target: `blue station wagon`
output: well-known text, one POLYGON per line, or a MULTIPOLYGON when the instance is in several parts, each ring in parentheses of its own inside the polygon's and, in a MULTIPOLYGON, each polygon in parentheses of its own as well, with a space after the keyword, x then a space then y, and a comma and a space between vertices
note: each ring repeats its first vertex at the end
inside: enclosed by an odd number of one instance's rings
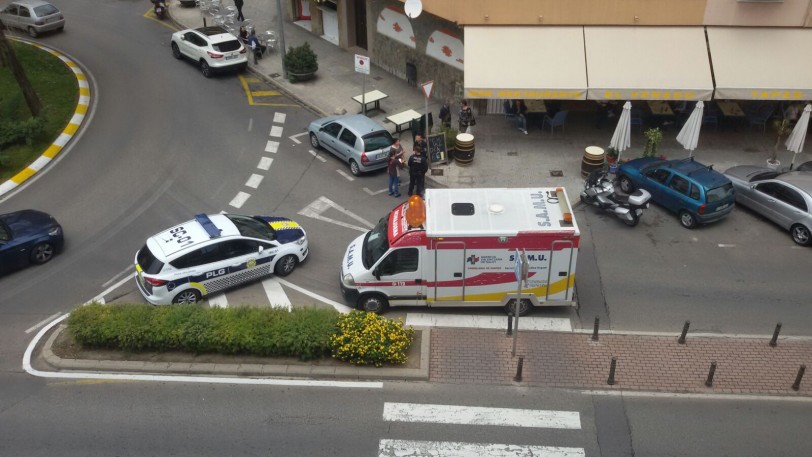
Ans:
POLYGON ((677 160, 665 160, 654 158, 638 158, 621 165, 618 173, 621 190, 627 194, 638 188, 642 188, 650 192, 655 203, 679 215, 680 223, 687 228, 693 228, 700 224, 705 224, 723 219, 732 211, 735 204, 734 189, 730 179, 706 165, 696 162, 693 158, 677 160))

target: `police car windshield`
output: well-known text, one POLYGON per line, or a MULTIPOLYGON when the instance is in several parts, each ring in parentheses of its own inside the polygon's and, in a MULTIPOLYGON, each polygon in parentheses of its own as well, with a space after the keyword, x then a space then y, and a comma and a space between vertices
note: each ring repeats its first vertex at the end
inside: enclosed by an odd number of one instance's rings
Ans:
POLYGON ((276 240, 276 234, 268 223, 251 217, 235 215, 226 215, 235 225, 242 236, 271 240, 276 240))
POLYGON ((388 217, 383 217, 372 231, 368 233, 364 241, 362 260, 364 267, 368 270, 388 251, 389 245, 387 237, 388 221, 388 217))

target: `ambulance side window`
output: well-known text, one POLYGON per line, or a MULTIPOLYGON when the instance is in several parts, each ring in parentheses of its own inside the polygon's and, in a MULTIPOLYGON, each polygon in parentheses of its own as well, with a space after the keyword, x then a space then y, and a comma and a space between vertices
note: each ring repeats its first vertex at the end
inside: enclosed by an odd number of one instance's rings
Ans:
POLYGON ((391 251, 388 256, 380 263, 379 269, 381 276, 388 276, 403 273, 417 271, 419 254, 417 248, 405 248, 391 251))

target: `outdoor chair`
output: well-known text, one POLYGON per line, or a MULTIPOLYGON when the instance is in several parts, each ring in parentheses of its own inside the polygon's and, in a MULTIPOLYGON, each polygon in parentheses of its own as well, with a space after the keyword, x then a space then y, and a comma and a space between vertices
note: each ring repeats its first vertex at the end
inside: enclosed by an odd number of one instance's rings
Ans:
POLYGON ((774 109, 774 105, 763 105, 758 111, 755 115, 748 116, 748 121, 751 130, 754 125, 762 127, 763 133, 766 133, 766 124, 772 116, 774 109))
POLYGON ((514 109, 510 100, 504 100, 503 103, 503 109, 504 115, 506 119, 511 120, 515 119, 516 115, 516 113, 514 109))
POLYGON ((643 119, 642 112, 638 109, 632 109, 630 113, 630 123, 631 127, 635 126, 639 127, 641 132, 643 128, 643 119))
POLYGON ((719 115, 715 113, 703 112, 702 121, 702 125, 713 125, 716 131, 718 129, 719 119, 719 115))
POLYGON ((551 130, 551 137, 555 127, 561 127, 562 133, 565 128, 565 123, 568 112, 566 111, 558 111, 552 118, 545 114, 542 124, 542 130, 545 126, 549 125, 551 130))

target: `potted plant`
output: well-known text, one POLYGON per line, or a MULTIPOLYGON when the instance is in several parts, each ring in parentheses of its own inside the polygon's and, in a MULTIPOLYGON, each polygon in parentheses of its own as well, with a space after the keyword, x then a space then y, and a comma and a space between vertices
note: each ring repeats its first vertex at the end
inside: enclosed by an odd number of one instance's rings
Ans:
POLYGON ((778 150, 779 145, 783 136, 790 134, 792 130, 790 127, 788 119, 780 120, 774 121, 773 126, 776 130, 777 134, 777 138, 771 157, 767 161, 767 167, 777 170, 780 166, 780 162, 777 158, 778 150))
POLYGON ((441 131, 444 135, 445 139, 446 150, 448 157, 449 161, 453 160, 454 152, 456 144, 456 137, 458 133, 458 130, 452 127, 441 127, 441 131))
POLYGON ((284 61, 286 67, 287 73, 286 77, 292 82, 296 82, 305 81, 313 78, 318 68, 317 57, 307 41, 302 45, 297 47, 293 47, 288 50, 285 56, 284 61))
POLYGON ((658 128, 650 128, 643 133, 646 138, 646 142, 643 154, 643 157, 653 157, 657 156, 657 151, 660 144, 663 138, 662 131, 658 128))
POLYGON ((619 155, 618 150, 612 147, 608 147, 606 150, 606 160, 609 165, 613 164, 616 162, 619 155))

